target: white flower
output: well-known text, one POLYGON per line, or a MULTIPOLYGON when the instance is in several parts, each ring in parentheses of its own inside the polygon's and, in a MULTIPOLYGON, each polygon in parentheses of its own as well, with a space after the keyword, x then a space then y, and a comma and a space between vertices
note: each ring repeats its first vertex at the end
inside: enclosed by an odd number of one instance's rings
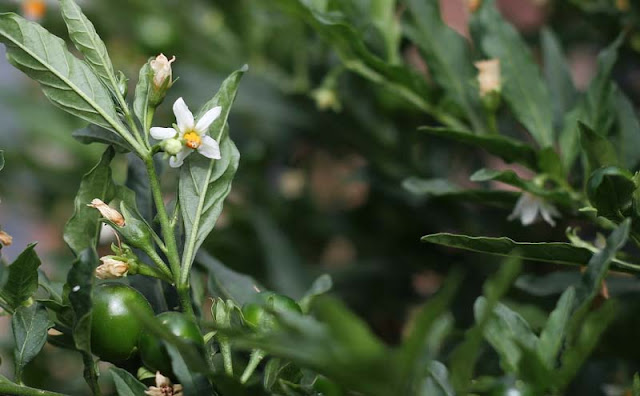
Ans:
POLYGON ((526 226, 532 224, 537 218, 539 214, 549 225, 554 226, 556 224, 553 217, 561 217, 560 213, 554 205, 546 201, 542 198, 527 192, 523 192, 518 200, 512 213, 509 215, 508 220, 513 220, 519 218, 522 224, 526 226))
POLYGON ((183 396, 183 387, 179 384, 173 385, 169 378, 165 377, 157 370, 155 380, 156 386, 150 386, 145 392, 146 395, 153 396, 183 396))
POLYGON ((154 85, 158 88, 162 87, 166 80, 168 79, 170 85, 171 84, 172 74, 172 70, 171 63, 175 61, 175 56, 170 60, 162 53, 150 62, 150 66, 153 71, 153 81, 154 85))
POLYGON ((115 259, 113 256, 106 256, 99 258, 102 264, 96 268, 95 273, 96 277, 100 279, 116 279, 121 277, 126 276, 129 270, 129 266, 127 262, 115 259))
POLYGON ((221 158, 218 142, 206 134, 212 123, 218 118, 222 109, 219 105, 206 112, 196 123, 193 115, 181 97, 173 104, 173 109, 177 123, 174 128, 152 127, 149 132, 154 139, 165 141, 171 139, 179 139, 183 145, 181 150, 170 157, 169 165, 175 168, 180 167, 183 163, 185 158, 195 150, 207 158, 216 159, 221 158))
POLYGON ((477 80, 479 85, 480 96, 483 97, 493 92, 500 92, 501 88, 501 80, 500 63, 499 59, 490 59, 492 60, 487 60, 475 62, 474 65, 478 70, 477 80))

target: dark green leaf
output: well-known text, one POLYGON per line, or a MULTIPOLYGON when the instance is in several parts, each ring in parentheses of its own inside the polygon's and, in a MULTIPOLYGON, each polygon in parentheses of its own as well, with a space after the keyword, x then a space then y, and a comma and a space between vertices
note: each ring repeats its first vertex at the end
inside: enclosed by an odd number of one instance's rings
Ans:
POLYGON ((586 185, 587 195, 592 206, 596 208, 599 216, 603 216, 615 221, 620 221, 623 217, 623 213, 631 206, 633 193, 637 189, 632 174, 625 169, 620 168, 613 166, 598 169, 590 175, 586 185))
POLYGON ((119 119, 109 92, 87 64, 74 57, 68 50, 64 41, 53 35, 36 23, 28 21, 21 17, 12 13, 0 14, 0 39, 7 47, 9 61, 16 67, 41 84, 44 93, 52 102, 66 111, 87 121, 108 129, 116 129, 125 130, 119 119))
POLYGON ((38 287, 38 269, 41 263, 39 258, 34 249, 35 243, 29 245, 8 268, 8 277, 1 291, 1 295, 11 308, 16 309, 34 295, 38 287))
POLYGON ((635 373, 633 379, 632 392, 632 396, 640 396, 640 375, 637 373, 635 373))
POLYGON ((205 376, 197 372, 194 367, 188 365, 185 361, 181 351, 178 347, 167 342, 165 342, 171 361, 172 368, 177 377, 179 382, 184 388, 184 395, 187 396, 213 395, 213 391, 211 385, 205 376))
MULTIPOLYGON (((223 202, 230 191, 233 178, 238 167, 239 159, 239 152, 228 135, 227 120, 233 103, 235 99, 240 80, 247 69, 246 67, 231 74, 222 84, 217 94, 200 109, 200 116, 216 106, 222 106, 222 112, 210 127, 209 133, 220 144, 221 160, 211 160, 200 155, 192 155, 188 157, 181 169, 178 192, 179 196, 181 212, 183 218, 186 235, 182 267, 188 271, 198 249, 204 240, 213 228, 222 210, 223 202)), ((183 270, 181 276, 184 280, 189 274, 183 270)))
POLYGON ((75 139, 84 144, 99 143, 112 145, 122 152, 132 151, 131 146, 122 138, 114 132, 95 125, 90 125, 86 127, 75 131, 71 134, 75 139))
POLYGON ((510 138, 498 135, 475 135, 471 133, 447 128, 422 126, 418 130, 437 136, 454 140, 466 144, 482 148, 488 152, 501 158, 509 163, 516 162, 524 165, 532 169, 537 169, 537 160, 535 150, 528 145, 510 138))
POLYGON ((554 33, 549 28, 544 28, 541 33, 541 42, 544 64, 544 75, 550 91, 550 96, 552 101, 554 118, 554 125, 557 129, 561 127, 565 113, 575 106, 577 98, 577 92, 574 86, 570 70, 560 44, 554 33))
POLYGON ((62 15, 67 27, 71 41, 75 44, 76 48, 84 55, 84 58, 99 77, 105 86, 109 87, 114 93, 120 94, 118 81, 115 75, 114 70, 105 45, 97 33, 93 25, 87 18, 74 0, 61 0, 60 3, 62 15))
POLYGON ((64 239, 73 252, 77 255, 84 249, 95 246, 100 228, 99 219, 101 214, 95 209, 87 206, 94 198, 98 198, 108 203, 114 196, 115 192, 111 176, 111 171, 110 164, 115 154, 113 148, 109 147, 104 153, 99 163, 91 170, 83 176, 79 189, 74 201, 74 213, 65 226, 64 231, 64 239))
POLYGON ((152 86, 152 70, 149 63, 151 59, 143 65, 139 72, 139 77, 136 86, 133 106, 135 114, 146 132, 150 127, 149 122, 151 120, 147 120, 149 99, 152 86))
POLYGON ((552 145, 554 140, 552 124, 553 116, 552 104, 549 91, 541 76, 540 71, 533 59, 529 49, 514 27, 503 19, 497 9, 494 0, 486 0, 478 11, 474 13, 471 19, 471 30, 474 38, 487 56, 500 59, 502 90, 502 96, 509 105, 517 119, 522 123, 540 146, 544 148, 552 145))
POLYGON ((478 90, 473 88, 472 83, 476 74, 473 68, 468 42, 460 35, 452 29, 442 20, 439 2, 435 1, 409 0, 406 4, 412 21, 407 27, 407 32, 412 41, 416 44, 425 58, 431 74, 436 82, 442 86, 455 103, 463 110, 477 133, 483 133, 485 128, 479 103, 478 90))
POLYGON ((498 181, 512 186, 517 187, 534 195, 548 199, 566 205, 571 205, 572 199, 568 192, 558 189, 549 190, 539 185, 532 180, 527 180, 520 178, 513 170, 506 170, 502 171, 486 169, 480 169, 470 176, 470 180, 475 182, 498 181))
POLYGON ((206 268, 209 273, 209 291, 214 296, 218 296, 224 299, 231 299, 240 307, 246 303, 252 301, 256 293, 267 290, 250 276, 238 273, 224 266, 221 262, 201 249, 196 256, 196 262, 206 268))
POLYGON ((15 373, 17 381, 21 381, 23 369, 40 351, 46 342, 48 329, 54 325, 49 320, 46 308, 39 304, 35 303, 29 306, 22 306, 17 309, 12 317, 11 324, 15 342, 14 354, 15 360, 15 373))
POLYGON ((115 367, 111 367, 111 372, 118 396, 136 396, 143 395, 147 388, 147 387, 139 381, 131 374, 125 370, 115 367))
POLYGON ((575 289, 571 286, 560 297, 555 308, 551 313, 540 335, 538 346, 538 354, 546 367, 552 370, 555 366, 557 356, 562 346, 563 341, 568 328, 569 319, 575 305, 575 289))
POLYGON ((514 191, 500 190, 465 189, 445 179, 422 179, 415 177, 409 177, 403 181, 402 185, 404 189, 415 195, 428 197, 454 199, 459 199, 465 201, 481 202, 487 204, 492 204, 510 208, 514 206, 520 194, 514 191))
POLYGON ((616 87, 614 92, 615 100, 615 107, 619 132, 616 147, 619 147, 619 152, 626 168, 635 169, 640 161, 640 150, 636 149, 640 146, 640 124, 633 104, 620 88, 616 87))
POLYGON ((304 313, 308 313, 312 303, 315 298, 330 291, 333 286, 333 282, 331 277, 327 274, 323 274, 314 280, 314 281, 309 289, 305 294, 303 298, 298 301, 298 303, 304 313))
POLYGON ((580 132, 580 143, 582 148, 586 155, 588 168, 587 167, 586 174, 588 174, 594 170, 604 166, 616 166, 620 165, 617 154, 614 147, 607 138, 594 132, 589 126, 579 121, 578 123, 580 132))

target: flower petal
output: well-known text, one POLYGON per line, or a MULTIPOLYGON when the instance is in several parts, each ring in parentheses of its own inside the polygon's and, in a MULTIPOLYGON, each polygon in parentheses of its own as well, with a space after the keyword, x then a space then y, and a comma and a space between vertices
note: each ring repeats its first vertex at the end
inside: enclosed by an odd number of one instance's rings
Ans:
POLYGON ((157 140, 163 140, 172 138, 177 135, 178 132, 175 129, 171 128, 157 127, 154 127, 150 128, 150 133, 153 138, 157 140))
POLYGON ((202 139, 201 145, 197 149, 199 153, 208 158, 215 159, 220 159, 221 155, 219 146, 218 142, 206 134, 202 139))
POLYGON ((536 219, 538 215, 539 209, 539 202, 533 201, 523 207, 520 218, 522 225, 526 225, 525 226, 533 224, 536 219))
POLYGON ((181 167, 183 163, 185 158, 193 151, 189 149, 184 149, 174 156, 171 156, 169 162, 170 167, 175 168, 181 167))
POLYGON ((194 128, 194 119, 193 115, 182 98, 180 96, 175 102, 173 106, 174 115, 175 115, 178 127, 180 131, 181 135, 187 131, 194 128))
POLYGON ((196 131, 201 135, 205 134, 208 130, 211 125, 220 115, 222 110, 221 106, 216 106, 208 111, 201 117, 199 119, 195 127, 196 131))

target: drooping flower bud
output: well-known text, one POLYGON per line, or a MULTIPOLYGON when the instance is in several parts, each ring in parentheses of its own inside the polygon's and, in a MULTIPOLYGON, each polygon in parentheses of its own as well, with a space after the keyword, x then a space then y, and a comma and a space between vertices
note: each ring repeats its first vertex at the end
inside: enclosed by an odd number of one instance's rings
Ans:
POLYGON ((12 236, 3 231, 0 231, 0 244, 6 246, 10 246, 12 243, 12 236))
POLYGON ((170 379, 164 376, 157 370, 155 380, 156 386, 150 386, 145 392, 146 395, 153 396, 183 396, 183 389, 182 385, 178 384, 174 385, 171 383, 170 379))
POLYGON ((116 256, 105 256, 100 258, 102 264, 96 268, 95 272, 95 276, 100 279, 115 279, 120 278, 127 275, 130 269, 129 262, 119 260, 114 257, 116 256))
POLYGON ((110 207, 105 203, 101 199, 95 198, 87 206, 98 209, 102 216, 119 227, 124 227, 125 223, 124 217, 116 210, 110 207))
POLYGON ((480 61, 473 63, 478 70, 478 74, 477 78, 480 90, 480 96, 483 97, 493 92, 500 92, 501 88, 500 65, 499 59, 492 59, 490 60, 480 61))
POLYGON ((171 63, 175 61, 175 56, 170 60, 162 53, 154 59, 150 61, 150 66, 153 71, 153 83, 156 88, 160 88, 164 86, 167 81, 170 85, 172 81, 172 72, 171 63))

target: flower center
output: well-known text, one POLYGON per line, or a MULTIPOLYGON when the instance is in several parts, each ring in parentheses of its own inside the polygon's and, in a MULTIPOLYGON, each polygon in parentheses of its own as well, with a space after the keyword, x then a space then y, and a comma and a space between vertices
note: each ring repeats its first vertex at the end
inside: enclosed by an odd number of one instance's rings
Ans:
POLYGON ((200 146, 201 142, 201 138, 199 134, 196 132, 191 131, 184 134, 183 138, 185 139, 185 145, 190 148, 192 149, 196 149, 200 146))

